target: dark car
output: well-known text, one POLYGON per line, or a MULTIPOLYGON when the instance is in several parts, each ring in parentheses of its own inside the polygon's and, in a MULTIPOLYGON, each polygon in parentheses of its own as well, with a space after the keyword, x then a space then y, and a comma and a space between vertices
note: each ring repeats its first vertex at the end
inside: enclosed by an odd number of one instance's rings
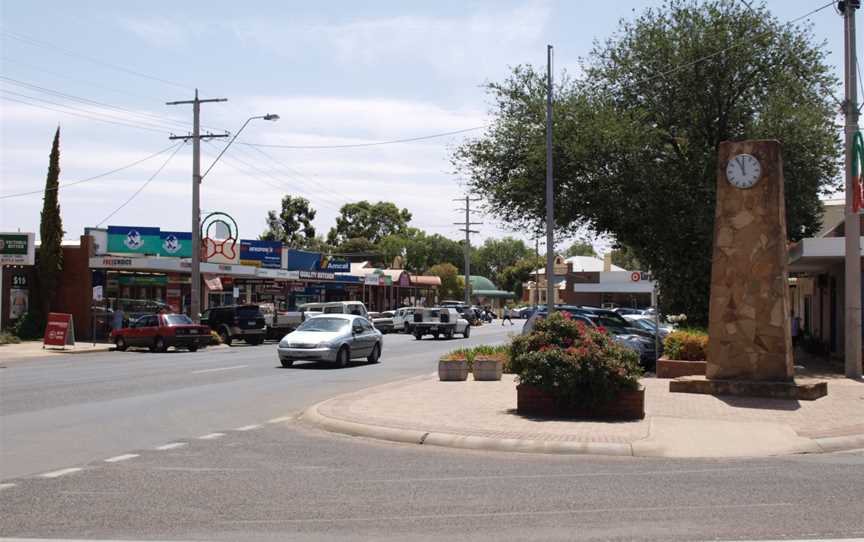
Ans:
POLYGON ((211 308, 204 311, 201 316, 201 323, 206 325, 218 333, 223 343, 230 346, 235 339, 241 339, 251 345, 257 345, 263 343, 266 331, 265 316, 258 305, 250 304, 248 305, 230 305, 211 308))
POLYGON ((183 348, 193 352, 200 347, 206 347, 210 340, 210 330, 208 326, 195 324, 188 316, 181 314, 156 314, 142 316, 135 320, 127 327, 120 328, 112 331, 110 336, 118 350, 123 351, 130 346, 147 347, 153 352, 164 352, 170 347, 183 348))

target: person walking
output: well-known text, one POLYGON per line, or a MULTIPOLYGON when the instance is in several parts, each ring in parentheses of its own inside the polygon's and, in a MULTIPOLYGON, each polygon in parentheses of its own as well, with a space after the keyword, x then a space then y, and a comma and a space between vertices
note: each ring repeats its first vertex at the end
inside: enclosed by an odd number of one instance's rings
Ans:
POLYGON ((800 317, 793 314, 791 321, 791 335, 793 347, 794 348, 798 346, 800 333, 800 317))
POLYGON ((504 322, 505 320, 509 322, 512 327, 513 323, 511 317, 510 305, 505 305, 503 309, 503 313, 501 325, 504 326, 504 322))

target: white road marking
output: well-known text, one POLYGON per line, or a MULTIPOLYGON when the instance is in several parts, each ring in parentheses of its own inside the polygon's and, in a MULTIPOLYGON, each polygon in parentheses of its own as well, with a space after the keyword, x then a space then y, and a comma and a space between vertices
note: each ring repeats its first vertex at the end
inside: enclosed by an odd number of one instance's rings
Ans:
POLYGON ((66 468, 41 474, 40 476, 44 478, 54 478, 73 473, 83 470, 82 468, 66 468))
POLYGON ((156 450, 164 451, 166 450, 170 450, 186 446, 186 442, 173 442, 175 443, 171 443, 164 445, 156 447, 156 450))
POLYGON ((248 425, 236 428, 235 431, 248 431, 260 428, 262 426, 259 424, 255 424, 251 425, 248 425))
POLYGON ((225 367, 217 368, 207 369, 192 371, 191 374, 199 374, 213 372, 232 370, 248 367, 248 365, 238 365, 236 366, 225 367))
POLYGON ((203 440, 210 440, 219 438, 226 435, 223 433, 215 432, 198 437, 198 439, 203 440))
POLYGON ((139 454, 124 454, 109 458, 104 460, 104 462, 114 463, 124 461, 138 457, 139 457, 139 454))
POLYGON ((16 484, 14 483, 0 483, 0 490, 11 488, 16 486, 16 484))
POLYGON ((268 424, 272 424, 290 421, 293 420, 293 416, 284 416, 282 417, 274 418, 267 421, 268 424))

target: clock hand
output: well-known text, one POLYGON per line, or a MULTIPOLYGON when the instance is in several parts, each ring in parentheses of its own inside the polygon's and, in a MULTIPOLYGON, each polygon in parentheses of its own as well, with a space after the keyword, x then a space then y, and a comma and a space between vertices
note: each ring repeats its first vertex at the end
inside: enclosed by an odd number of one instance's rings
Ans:
POLYGON ((743 158, 738 158, 739 167, 741 168, 742 174, 744 176, 746 176, 746 169, 745 167, 743 158))

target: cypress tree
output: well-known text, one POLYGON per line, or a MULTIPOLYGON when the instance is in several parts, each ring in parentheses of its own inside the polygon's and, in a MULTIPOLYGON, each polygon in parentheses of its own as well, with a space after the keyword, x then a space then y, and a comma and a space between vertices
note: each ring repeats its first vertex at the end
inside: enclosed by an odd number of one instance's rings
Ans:
POLYGON ((37 267, 42 317, 48 316, 63 266, 62 239, 64 234, 58 199, 60 169, 59 164, 59 145, 60 129, 58 125, 54 138, 50 155, 41 215, 40 230, 40 237, 41 243, 38 254, 37 267))

